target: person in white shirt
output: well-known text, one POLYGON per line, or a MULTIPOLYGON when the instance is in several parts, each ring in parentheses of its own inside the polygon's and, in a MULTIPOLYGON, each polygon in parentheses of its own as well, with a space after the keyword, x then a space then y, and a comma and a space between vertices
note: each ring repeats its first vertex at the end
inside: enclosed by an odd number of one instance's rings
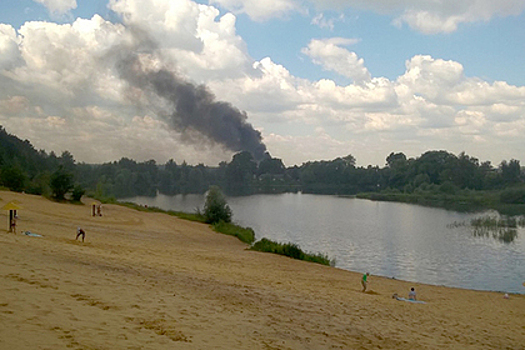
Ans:
POLYGON ((416 293, 414 288, 412 287, 408 295, 408 299, 411 300, 417 300, 416 297, 416 293))

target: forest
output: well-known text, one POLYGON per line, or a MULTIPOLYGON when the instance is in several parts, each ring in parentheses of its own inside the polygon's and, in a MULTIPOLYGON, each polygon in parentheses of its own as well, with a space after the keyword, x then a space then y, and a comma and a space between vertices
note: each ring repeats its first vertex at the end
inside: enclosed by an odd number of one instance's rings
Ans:
POLYGON ((218 166, 190 165, 185 162, 177 163, 172 159, 164 164, 158 164, 153 160, 141 162, 126 158, 102 164, 88 164, 76 161, 71 153, 67 151, 58 156, 53 152, 47 153, 43 150, 36 150, 28 140, 22 140, 0 127, 0 185, 9 190, 56 197, 57 185, 64 194, 88 193, 98 198, 127 198, 137 196, 154 196, 158 193, 169 195, 197 193, 203 194, 213 185, 219 186, 228 196, 248 195, 266 193, 300 192, 313 194, 356 195, 371 199, 403 201, 442 206, 444 203, 431 203, 433 198, 444 199, 448 202, 476 199, 480 206, 490 203, 511 204, 525 204, 525 175, 521 168, 519 159, 504 160, 496 166, 463 153, 456 155, 444 150, 428 151, 415 158, 407 158, 403 152, 392 152, 386 157, 384 166, 356 167, 356 159, 351 155, 329 160, 306 162, 299 166, 286 167, 281 159, 271 157, 268 153, 257 163, 251 153, 245 151, 234 154, 230 162, 221 162, 218 166), (428 204, 424 198, 431 200, 428 204))

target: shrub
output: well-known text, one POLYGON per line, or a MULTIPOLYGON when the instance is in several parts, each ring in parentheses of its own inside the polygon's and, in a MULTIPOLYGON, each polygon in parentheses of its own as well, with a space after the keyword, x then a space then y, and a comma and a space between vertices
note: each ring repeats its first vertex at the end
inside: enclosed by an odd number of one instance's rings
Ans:
POLYGON ((447 181, 442 184, 439 187, 440 192, 442 192, 448 194, 455 194, 458 190, 458 189, 452 182, 448 181, 447 181))
POLYGON ((81 202, 80 201, 82 197, 85 193, 86 192, 84 188, 83 189, 80 185, 76 185, 73 189, 71 196, 73 201, 77 202, 81 202))
POLYGON ((502 191, 500 195, 500 200, 502 203, 511 204, 525 204, 525 188, 521 187, 522 188, 509 188, 502 191))
POLYGON ((255 234, 252 228, 245 228, 231 223, 227 223, 223 221, 219 221, 213 225, 213 229, 217 232, 225 234, 234 236, 243 242, 248 244, 252 244, 255 239, 255 234))
POLYGON ((213 224, 217 223, 221 221, 227 223, 231 222, 232 212, 230 208, 227 204, 225 197, 219 187, 215 186, 211 186, 206 196, 204 207, 204 215, 207 223, 213 224))
POLYGON ((255 243, 250 249, 263 252, 268 252, 281 255, 287 256, 295 259, 313 262, 321 264, 330 266, 331 262, 329 258, 322 254, 316 254, 306 253, 302 251, 298 245, 291 243, 281 243, 275 242, 265 238, 255 243))

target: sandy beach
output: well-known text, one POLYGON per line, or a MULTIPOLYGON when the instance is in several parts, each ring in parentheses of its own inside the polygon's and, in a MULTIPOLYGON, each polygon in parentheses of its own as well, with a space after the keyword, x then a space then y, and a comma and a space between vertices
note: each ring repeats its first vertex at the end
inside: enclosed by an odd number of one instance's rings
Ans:
POLYGON ((102 217, 91 217, 90 199, 85 199, 85 205, 60 204, 40 197, 9 192, 0 192, 0 206, 16 199, 21 205, 16 235, 7 232, 7 211, 2 211, 0 220, 0 350, 29 349, 314 349, 525 349, 525 295, 512 295, 505 300, 502 293, 465 290, 428 285, 370 276, 370 294, 359 291, 361 274, 265 253, 251 251, 235 238, 213 232, 207 225, 182 220, 165 214, 140 212, 116 205, 103 205, 102 217), (406 297, 411 286, 415 287, 419 298, 427 304, 414 304, 392 299, 393 292, 406 297), (86 242, 75 241, 77 225, 86 231, 86 242), (30 231, 43 237, 25 236, 20 231, 30 231))

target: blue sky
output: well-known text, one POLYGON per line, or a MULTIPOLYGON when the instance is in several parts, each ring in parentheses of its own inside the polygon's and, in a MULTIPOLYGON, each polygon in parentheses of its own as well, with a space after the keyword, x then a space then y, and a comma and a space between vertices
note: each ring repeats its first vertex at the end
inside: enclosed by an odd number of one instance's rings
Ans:
POLYGON ((100 62, 98 54, 124 37, 119 28, 141 27, 160 44, 163 62, 193 82, 205 84, 220 100, 227 101, 248 113, 248 121, 260 131, 269 151, 289 165, 317 159, 330 159, 352 153, 361 165, 382 164, 390 151, 402 151, 411 157, 432 149, 446 149, 456 154, 462 151, 497 165, 503 159, 520 158, 525 149, 521 131, 525 131, 525 0, 512 0, 496 6, 489 0, 459 2, 446 0, 437 5, 433 1, 388 0, 309 0, 221 0, 193 2, 189 0, 26 0, 12 1, 0 0, 0 23, 4 24, 4 39, 0 38, 0 53, 6 57, 0 67, 4 87, 0 86, 0 123, 9 131, 29 140, 39 148, 59 152, 68 149, 81 161, 98 162, 127 157, 165 161, 170 158, 213 164, 231 158, 232 151, 213 143, 188 142, 180 130, 172 130, 159 113, 151 108, 131 108, 126 100, 125 83, 116 78, 112 68, 100 62), (108 133, 126 135, 127 142, 116 142, 97 154, 87 151, 88 144, 106 136, 97 136, 97 126, 107 122, 108 133), (62 102, 72 91, 79 91, 67 108, 51 106, 48 95, 62 102), (70 62, 83 61, 93 70, 88 84, 82 68, 70 62), (51 57, 56 53, 66 61, 61 69, 51 57), (89 38, 85 48, 74 47, 73 41, 89 38), (39 42, 57 46, 51 54, 39 42), (166 145, 148 139, 171 139, 166 145), (16 86, 15 92, 8 89, 9 84, 16 86), (35 85, 31 77, 41 78, 35 85), (99 33, 112 40, 107 43, 99 33), (148 142, 150 147, 137 146, 148 142), (61 91, 66 84, 69 92, 61 91))
MULTIPOLYGON (((364 59, 373 76, 383 76, 394 79, 405 71, 404 62, 413 56, 419 54, 426 54, 448 60, 453 60, 463 63, 466 75, 482 77, 488 81, 503 80, 515 85, 525 85, 525 69, 517 68, 525 63, 525 13, 501 18, 495 18, 490 21, 463 25, 453 33, 426 35, 406 28, 394 28, 391 23, 393 16, 374 14, 373 12, 356 9, 347 9, 343 11, 325 11, 326 18, 337 18, 343 14, 345 19, 335 22, 333 29, 323 28, 312 24, 312 15, 295 13, 284 19, 273 19, 262 22, 253 21, 247 14, 238 14, 236 27, 239 35, 246 41, 250 55, 257 60, 270 56, 274 61, 287 67, 295 75, 311 79, 319 79, 329 77, 333 79, 342 79, 336 74, 330 74, 313 64, 300 53, 302 47, 306 46, 311 38, 326 38, 336 36, 362 39, 352 49, 364 59)), ((19 0, 15 2, 5 0, 0 2, 0 23, 8 23, 18 28, 27 21, 51 21, 59 23, 71 22, 77 17, 90 18, 95 14, 114 21, 119 19, 107 6, 107 0, 77 0, 77 7, 64 15, 51 15, 45 6, 32 0, 19 0)), ((207 4, 206 0, 197 3, 207 4)), ((222 13, 228 11, 221 8, 222 13)))

